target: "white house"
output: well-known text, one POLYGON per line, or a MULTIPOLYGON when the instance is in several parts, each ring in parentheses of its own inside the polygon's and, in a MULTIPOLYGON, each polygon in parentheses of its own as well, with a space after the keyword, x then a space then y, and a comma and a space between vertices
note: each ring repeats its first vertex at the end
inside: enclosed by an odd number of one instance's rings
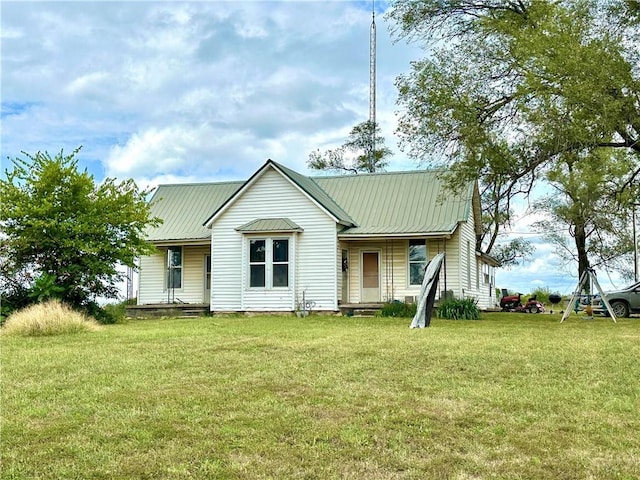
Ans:
POLYGON ((340 305, 374 303, 396 300, 412 301, 419 292, 425 265, 436 253, 445 252, 446 256, 439 283, 441 294, 448 292, 458 298, 476 298, 481 309, 495 306, 495 259, 476 251, 476 239, 480 232, 480 202, 477 185, 471 183, 459 196, 447 191, 434 171, 420 171, 323 177, 307 177, 273 161, 269 160, 245 182, 161 185, 151 199, 153 215, 163 218, 163 224, 148 231, 148 238, 159 247, 157 254, 140 259, 138 304, 208 304, 212 312, 294 311, 303 299, 316 311, 337 311, 340 305))

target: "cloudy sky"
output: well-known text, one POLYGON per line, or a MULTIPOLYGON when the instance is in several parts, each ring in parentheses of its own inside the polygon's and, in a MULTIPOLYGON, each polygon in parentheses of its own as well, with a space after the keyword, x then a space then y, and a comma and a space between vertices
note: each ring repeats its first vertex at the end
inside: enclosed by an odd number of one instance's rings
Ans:
MULTIPOLYGON (((340 146, 353 125, 368 119, 369 81, 369 35, 372 1, 334 1, 178 2, 166 1, 90 2, 1 2, 2 119, 1 152, 3 166, 22 151, 70 152, 81 144, 80 163, 100 180, 106 176, 122 179, 133 178, 141 185, 246 179, 269 157, 305 174, 309 151, 340 146)), ((395 77, 409 70, 410 62, 426 54, 417 46, 394 40, 383 16, 388 4, 376 0, 377 47, 377 118, 388 146, 395 152, 388 170, 404 170, 418 167, 397 149, 395 77)), ((567 294, 577 281, 559 268, 552 249, 536 237, 528 236, 538 244, 537 259, 522 268, 498 273, 498 286, 527 292, 540 285, 567 294)), ((515 228, 527 232, 527 216, 515 228)))

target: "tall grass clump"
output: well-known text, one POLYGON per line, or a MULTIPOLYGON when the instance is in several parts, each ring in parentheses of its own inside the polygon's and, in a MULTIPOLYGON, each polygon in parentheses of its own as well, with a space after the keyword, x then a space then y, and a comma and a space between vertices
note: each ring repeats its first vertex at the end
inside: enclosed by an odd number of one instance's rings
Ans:
POLYGON ((72 309, 58 300, 53 299, 45 302, 34 304, 11 314, 6 320, 2 328, 2 333, 6 335, 27 336, 43 336, 94 331, 100 327, 93 318, 72 309))
POLYGON ((476 300, 472 298, 462 299, 449 298, 442 301, 437 308, 437 315, 439 318, 459 320, 479 320, 480 316, 480 312, 476 300))

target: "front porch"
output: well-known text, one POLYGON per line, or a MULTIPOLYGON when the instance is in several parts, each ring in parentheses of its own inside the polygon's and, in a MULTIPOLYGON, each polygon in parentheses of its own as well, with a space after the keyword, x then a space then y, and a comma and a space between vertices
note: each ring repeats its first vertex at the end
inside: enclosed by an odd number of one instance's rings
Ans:
POLYGON ((342 315, 350 317, 353 316, 373 316, 382 309, 384 303, 380 302, 370 302, 368 303, 347 303, 339 304, 339 308, 342 315))
POLYGON ((210 315, 210 310, 209 305, 203 303, 199 304, 177 303, 173 304, 165 303, 159 304, 128 305, 126 308, 126 316, 132 318, 146 318, 173 317, 188 318, 206 316, 210 315))

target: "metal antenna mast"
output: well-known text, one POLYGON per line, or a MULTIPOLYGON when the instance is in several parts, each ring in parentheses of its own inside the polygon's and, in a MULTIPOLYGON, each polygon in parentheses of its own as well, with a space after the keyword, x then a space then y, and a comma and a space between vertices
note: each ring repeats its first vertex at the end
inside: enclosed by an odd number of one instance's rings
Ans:
POLYGON ((372 167, 374 165, 375 153, 376 100, 376 36, 375 13, 375 0, 372 0, 372 21, 370 29, 370 84, 369 107, 369 121, 371 124, 371 139, 372 145, 370 162, 372 167))

